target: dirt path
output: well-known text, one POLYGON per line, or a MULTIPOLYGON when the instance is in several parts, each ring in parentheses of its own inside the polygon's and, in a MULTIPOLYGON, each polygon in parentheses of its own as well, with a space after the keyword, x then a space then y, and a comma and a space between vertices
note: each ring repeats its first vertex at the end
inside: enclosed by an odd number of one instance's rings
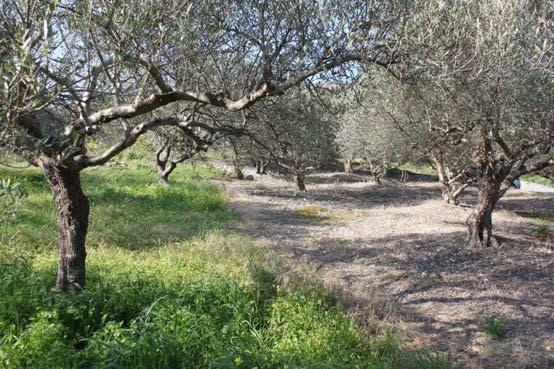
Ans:
MULTIPOLYGON (((259 243, 302 265, 311 265, 325 283, 344 288, 347 302, 353 310, 364 313, 370 325, 374 315, 386 316, 403 330, 404 335, 414 347, 424 346, 449 353, 468 368, 554 368, 554 223, 554 194, 535 194, 513 190, 499 204, 500 209, 494 215, 495 233, 500 244, 492 249, 471 251, 466 248, 464 222, 471 209, 445 205, 440 199, 438 187, 426 177, 411 176, 408 184, 390 180, 384 186, 377 186, 362 176, 328 173, 308 176, 308 193, 296 193, 291 184, 268 176, 256 176, 253 182, 229 182, 228 187, 232 207, 242 215, 238 228, 254 237, 259 243), (498 314, 506 318, 508 329, 506 339, 494 341, 480 329, 487 318, 498 314), (528 218, 516 215, 515 211, 526 216, 543 214, 544 219, 528 218)), ((475 194, 469 194, 463 200, 471 204, 475 194)))

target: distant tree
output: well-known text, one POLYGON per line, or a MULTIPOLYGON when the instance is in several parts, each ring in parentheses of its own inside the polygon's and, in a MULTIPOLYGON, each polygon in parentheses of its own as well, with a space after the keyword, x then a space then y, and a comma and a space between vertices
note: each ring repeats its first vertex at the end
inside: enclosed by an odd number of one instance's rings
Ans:
POLYGON ((152 130, 150 134, 157 149, 155 155, 157 172, 160 184, 169 185, 169 177, 180 163, 187 161, 199 153, 207 151, 209 147, 222 140, 228 137, 244 135, 240 113, 228 113, 224 114, 211 108, 204 107, 198 108, 196 105, 190 108, 191 117, 195 122, 202 121, 191 131, 184 131, 171 126, 161 126, 152 130))
POLYGON ((251 146, 251 150, 256 150, 254 156, 260 158, 270 158, 271 162, 275 164, 285 176, 295 181, 298 190, 305 191, 305 176, 307 167, 319 167, 336 161, 337 151, 334 142, 336 130, 336 119, 334 114, 328 110, 322 97, 316 97, 300 90, 296 90, 285 97, 278 99, 268 99, 250 110, 250 117, 254 120, 256 128, 251 134, 254 142, 251 146))
POLYGON ((59 256, 57 285, 61 290, 85 285, 86 236, 88 228, 89 202, 81 187, 80 172, 87 168, 104 164, 132 145, 146 132, 162 126, 174 126, 192 138, 206 124, 174 109, 168 114, 162 107, 190 103, 213 106, 229 111, 238 111, 252 106, 262 99, 283 94, 288 90, 313 78, 346 80, 357 72, 352 63, 373 63, 385 66, 395 57, 388 40, 394 33, 395 25, 403 19, 404 1, 370 2, 360 0, 315 2, 311 1, 292 2, 277 0, 217 1, 122 1, 109 0, 49 2, 31 2, 19 0, 4 0, 0 9, 0 75, 2 79, 0 94, 0 145, 40 167, 53 193, 59 229, 59 256), (86 146, 93 136, 115 125, 120 127, 118 141, 98 156, 90 156, 86 146))
POLYGON ((367 164, 376 183, 380 184, 380 178, 385 175, 388 169, 395 165, 401 164, 409 159, 410 150, 406 139, 396 127, 394 122, 384 109, 390 101, 389 97, 380 92, 377 87, 366 84, 359 92, 356 99, 351 98, 339 120, 340 124, 336 139, 340 151, 345 161, 345 172, 349 172, 351 168, 351 161, 355 158, 363 159, 367 164))
POLYGON ((458 203, 457 199, 466 187, 475 182, 475 171, 472 166, 471 156, 472 148, 470 142, 472 138, 471 129, 451 129, 463 126, 465 116, 456 104, 452 104, 441 94, 422 84, 403 83, 402 81, 387 74, 377 72, 366 88, 370 97, 368 100, 373 102, 372 108, 374 119, 380 121, 389 128, 390 142, 396 142, 396 149, 400 162, 408 161, 414 164, 420 164, 431 165, 437 172, 443 199, 449 203, 458 203))

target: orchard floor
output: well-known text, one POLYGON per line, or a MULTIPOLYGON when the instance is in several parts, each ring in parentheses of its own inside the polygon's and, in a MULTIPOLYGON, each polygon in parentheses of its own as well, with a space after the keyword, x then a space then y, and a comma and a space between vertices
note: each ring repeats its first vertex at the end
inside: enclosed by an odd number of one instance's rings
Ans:
MULTIPOLYGON (((256 181, 232 181, 226 184, 232 208, 241 215, 236 227, 241 231, 253 236, 257 243, 281 255, 299 270, 315 275, 329 288, 341 292, 345 303, 370 332, 378 324, 387 321, 400 328, 402 335, 412 347, 423 347, 450 353, 452 358, 467 368, 554 368, 554 194, 510 190, 500 202, 493 216, 496 241, 493 248, 473 250, 467 248, 465 220, 471 209, 467 207, 447 205, 441 201, 438 187, 432 177, 411 174, 407 182, 387 178, 380 187, 363 175, 346 175, 339 173, 321 173, 308 176, 306 193, 297 193, 293 185, 275 177, 254 175, 256 181), (486 319, 495 316, 503 316, 509 329, 504 339, 494 339, 482 330, 486 319)), ((468 205, 475 201, 475 191, 471 190, 462 200, 468 205)), ((250 168, 245 174, 254 174, 250 168)))

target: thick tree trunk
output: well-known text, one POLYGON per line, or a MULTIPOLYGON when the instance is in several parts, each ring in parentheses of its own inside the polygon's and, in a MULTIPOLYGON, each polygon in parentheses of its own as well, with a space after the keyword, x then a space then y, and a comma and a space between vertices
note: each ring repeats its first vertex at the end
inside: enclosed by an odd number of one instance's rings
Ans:
POLYGON ((59 259, 56 285, 60 290, 77 289, 85 287, 85 269, 86 249, 85 242, 88 228, 89 202, 81 187, 79 169, 57 163, 48 158, 43 158, 38 162, 53 194, 59 231, 59 259))
POLYGON ((470 246, 474 248, 478 246, 485 247, 491 246, 492 238, 492 213, 496 204, 496 200, 498 191, 495 181, 489 181, 486 183, 480 183, 479 192, 478 203, 468 218, 467 222, 468 228, 468 237, 470 244, 470 246))
POLYGON ((500 183, 504 180, 499 178, 502 174, 505 178, 504 170, 501 174, 496 172, 496 162, 493 153, 492 146, 487 129, 481 128, 481 137, 482 141, 473 154, 473 160, 478 170, 478 183, 479 191, 478 202, 474 209, 467 220, 468 232, 468 240, 472 248, 479 246, 491 247, 492 237, 492 213, 499 197, 500 183))
POLYGON ((344 173, 347 174, 351 174, 352 170, 352 159, 350 158, 345 158, 344 161, 344 173))

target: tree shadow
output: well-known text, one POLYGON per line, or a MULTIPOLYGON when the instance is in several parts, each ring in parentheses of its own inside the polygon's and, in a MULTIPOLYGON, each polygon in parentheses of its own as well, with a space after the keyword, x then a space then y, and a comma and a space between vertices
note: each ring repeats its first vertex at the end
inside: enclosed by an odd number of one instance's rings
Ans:
POLYGON ((90 198, 91 203, 90 230, 90 242, 104 243, 117 247, 135 250, 162 246, 169 242, 184 241, 195 237, 207 235, 224 229, 229 221, 235 218, 234 214, 225 208, 224 199, 218 189, 199 185, 186 184, 169 188, 153 187, 147 187, 135 192, 134 188, 118 189, 109 187, 101 191, 91 193, 90 198))
POLYGON ((371 185, 354 188, 342 187, 338 186, 334 188, 310 188, 305 192, 299 192, 289 188, 273 188, 245 187, 241 189, 251 196, 260 198, 282 200, 287 201, 293 205, 298 205, 314 203, 321 205, 327 204, 344 208, 370 209, 376 207, 403 206, 415 206, 429 200, 440 199, 440 190, 434 187, 413 185, 407 186, 394 183, 390 183, 379 186, 371 185))
POLYGON ((554 217, 554 196, 549 194, 533 194, 533 196, 523 193, 516 197, 514 191, 510 191, 507 195, 500 199, 497 206, 500 209, 510 210, 523 217, 554 217))
POLYGON ((552 281, 552 258, 545 255, 543 250, 533 242, 510 238, 502 247, 472 251, 458 245, 458 240, 464 236, 463 232, 453 232, 437 235, 406 234, 376 239, 335 244, 329 249, 325 250, 326 241, 321 248, 305 250, 311 260, 327 265, 331 263, 345 265, 352 269, 361 271, 342 274, 352 289, 378 289, 397 302, 396 307, 402 320, 417 325, 417 330, 431 336, 431 343, 436 347, 462 352, 471 345, 486 318, 497 314, 505 317, 510 330, 506 342, 517 343, 527 352, 537 355, 533 360, 545 362, 547 353, 535 353, 540 344, 551 338, 554 331, 554 296, 551 291, 552 281), (334 253, 332 258, 327 253, 334 253))

